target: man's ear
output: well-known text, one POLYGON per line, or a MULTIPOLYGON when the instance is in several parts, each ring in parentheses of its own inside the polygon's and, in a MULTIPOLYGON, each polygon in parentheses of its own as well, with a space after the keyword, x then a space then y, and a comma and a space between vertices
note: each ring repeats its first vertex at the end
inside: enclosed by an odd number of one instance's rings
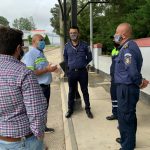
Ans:
POLYGON ((20 43, 19 46, 18 44, 16 48, 16 52, 19 56, 20 55, 21 47, 20 43))
POLYGON ((15 50, 15 51, 14 55, 17 59, 20 54, 20 46, 22 45, 17 45, 16 49, 15 50))

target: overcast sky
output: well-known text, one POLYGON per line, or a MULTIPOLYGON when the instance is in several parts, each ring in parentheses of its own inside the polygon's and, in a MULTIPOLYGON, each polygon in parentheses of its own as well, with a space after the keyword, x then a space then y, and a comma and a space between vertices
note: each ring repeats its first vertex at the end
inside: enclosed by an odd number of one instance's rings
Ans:
POLYGON ((28 17, 32 16, 37 29, 43 29, 52 32, 53 28, 51 26, 50 28, 50 23, 49 19, 53 16, 50 13, 50 9, 53 8, 56 3, 58 3, 58 0, 1 0, 0 7, 0 16, 2 16, 6 18, 10 23, 10 27, 11 26, 13 21, 17 18, 17 19, 21 17, 26 18, 30 18, 28 17))

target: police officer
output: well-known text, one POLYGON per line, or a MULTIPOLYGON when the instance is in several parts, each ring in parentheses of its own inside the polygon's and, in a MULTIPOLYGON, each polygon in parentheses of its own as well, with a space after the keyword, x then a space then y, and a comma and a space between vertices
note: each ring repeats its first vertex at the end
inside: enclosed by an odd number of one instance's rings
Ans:
MULTIPOLYGON (((33 70, 37 77, 38 82, 40 85, 47 100, 47 108, 48 110, 50 95, 50 84, 52 80, 52 77, 51 72, 55 71, 57 68, 57 66, 52 66, 47 60, 43 52, 43 51, 45 47, 45 42, 43 36, 39 34, 35 34, 32 38, 32 44, 33 48, 28 51, 24 56, 22 60, 26 65, 28 69, 33 70)), ((54 132, 54 130, 55 129, 46 127, 45 130, 45 132, 54 132)))
POLYGON ((69 86, 68 103, 68 111, 66 114, 66 118, 70 118, 73 113, 74 102, 76 87, 78 81, 80 83, 81 91, 82 91, 85 104, 85 107, 86 113, 89 118, 93 118, 93 114, 91 113, 90 106, 88 88, 88 72, 86 67, 88 64, 92 59, 92 55, 87 43, 84 42, 79 40, 79 28, 74 26, 69 29, 70 41, 65 45, 64 52, 64 58, 65 62, 68 66, 68 82, 69 86))
POLYGON ((140 88, 144 88, 148 85, 148 81, 147 80, 142 78, 141 71, 142 64, 143 60, 140 50, 136 43, 132 40, 130 39, 132 32, 132 28, 130 24, 126 23, 122 23, 117 27, 116 32, 114 36, 114 41, 122 46, 120 50, 119 55, 115 60, 116 61, 115 72, 114 79, 115 77, 115 82, 117 85, 117 90, 118 110, 118 118, 119 128, 121 139, 121 146, 120 150, 134 150, 136 143, 137 118, 136 117, 136 105, 139 99, 140 88))
MULTIPOLYGON (((112 115, 106 117, 107 120, 116 120, 118 118, 117 111, 118 107, 117 102, 117 98, 116 87, 117 87, 114 81, 114 75, 115 63, 115 59, 118 55, 119 53, 119 49, 118 51, 119 44, 118 44, 114 42, 114 48, 111 53, 112 62, 110 68, 111 84, 110 88, 110 92, 112 103, 112 115)), ((112 35, 111 38, 114 38, 112 35)))

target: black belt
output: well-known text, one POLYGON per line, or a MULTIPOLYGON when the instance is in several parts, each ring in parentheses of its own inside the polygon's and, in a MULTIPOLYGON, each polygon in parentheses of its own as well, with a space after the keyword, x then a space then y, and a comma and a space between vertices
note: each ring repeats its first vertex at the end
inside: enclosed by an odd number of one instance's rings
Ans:
POLYGON ((88 69, 85 67, 83 68, 71 69, 69 70, 74 71, 84 71, 88 69))
POLYGON ((41 87, 50 87, 50 85, 40 84, 41 87))

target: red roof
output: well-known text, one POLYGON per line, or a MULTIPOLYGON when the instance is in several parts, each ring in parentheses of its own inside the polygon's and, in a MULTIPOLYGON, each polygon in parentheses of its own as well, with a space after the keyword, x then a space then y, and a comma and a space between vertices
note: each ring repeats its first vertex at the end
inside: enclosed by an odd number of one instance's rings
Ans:
POLYGON ((136 39, 134 41, 136 42, 139 47, 150 47, 150 37, 146 38, 136 39))
POLYGON ((98 44, 94 44, 93 47, 94 48, 102 48, 102 44, 100 43, 96 43, 98 44))

